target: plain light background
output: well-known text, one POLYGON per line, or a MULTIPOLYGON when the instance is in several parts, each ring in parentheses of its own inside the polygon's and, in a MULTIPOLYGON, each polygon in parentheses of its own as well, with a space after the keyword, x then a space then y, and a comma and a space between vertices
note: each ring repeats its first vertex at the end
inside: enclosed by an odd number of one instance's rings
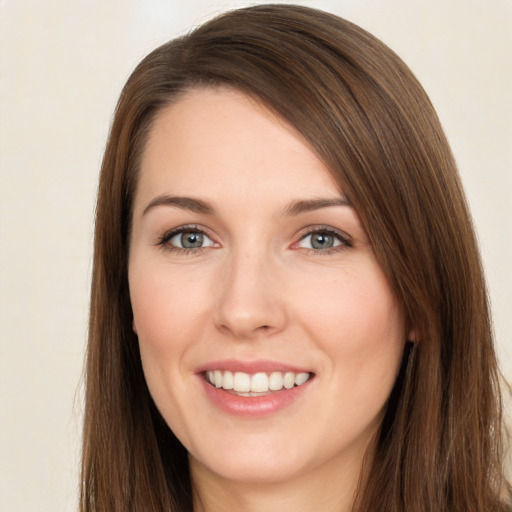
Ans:
MULTIPOLYGON (((150 0, 0 0, 0 495, 0 510, 12 512, 51 512, 76 510, 82 403, 80 381, 86 338, 95 188, 103 150, 117 96, 130 72, 142 57, 158 45, 225 9, 262 2, 150 0)), ((436 107, 454 151, 473 212, 488 277, 500 357, 507 380, 512 380, 512 0, 314 0, 293 2, 328 10, 355 22, 381 38, 405 60, 420 79, 436 107)))

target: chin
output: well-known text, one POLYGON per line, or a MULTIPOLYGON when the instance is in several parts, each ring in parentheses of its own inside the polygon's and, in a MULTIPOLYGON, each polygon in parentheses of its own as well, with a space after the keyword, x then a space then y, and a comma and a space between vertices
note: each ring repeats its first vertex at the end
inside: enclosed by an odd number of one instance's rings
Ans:
POLYGON ((189 456, 192 472, 197 471, 204 471, 215 474, 220 479, 239 483, 254 484, 273 484, 282 483, 293 480, 306 472, 307 465, 301 463, 294 459, 290 461, 290 457, 266 455, 260 450, 259 456, 253 452, 241 451, 219 458, 217 453, 211 458, 198 459, 192 455, 189 456))

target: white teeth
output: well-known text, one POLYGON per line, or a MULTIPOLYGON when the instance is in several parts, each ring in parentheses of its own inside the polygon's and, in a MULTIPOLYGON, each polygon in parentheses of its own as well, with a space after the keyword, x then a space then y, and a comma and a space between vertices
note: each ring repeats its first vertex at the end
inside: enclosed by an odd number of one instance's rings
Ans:
POLYGON ((241 372, 236 372, 234 375, 234 381, 233 390, 241 392, 249 392, 251 388, 251 375, 241 372))
POLYGON ((284 385, 283 380, 283 375, 279 372, 273 372, 270 374, 269 381, 269 390, 277 391, 278 390, 282 389, 283 385, 284 385))
POLYGON ((223 377, 222 372, 218 371, 220 370, 215 370, 214 373, 214 383, 217 388, 221 388, 223 384, 223 377))
POLYGON ((309 380, 309 373, 297 373, 295 377, 295 383, 298 387, 299 386, 302 384, 303 384, 309 380))
POLYGON ((284 387, 287 389, 291 389, 293 386, 294 388, 295 380, 295 374, 291 372, 286 372, 284 378, 284 387))
POLYGON ((299 373, 289 372, 273 372, 269 374, 263 372, 259 372, 252 375, 242 372, 236 372, 215 370, 206 372, 206 377, 209 382, 216 387, 228 390, 233 390, 240 393, 267 393, 270 391, 278 391, 284 389, 290 389, 295 386, 299 386, 310 380, 311 374, 306 372, 299 373))
POLYGON ((268 376, 264 373, 256 373, 251 378, 250 390, 254 392, 268 392, 269 388, 269 381, 268 376))
POLYGON ((225 371, 223 377, 223 383, 222 387, 227 390, 229 390, 233 389, 234 385, 234 380, 233 373, 229 371, 225 371))

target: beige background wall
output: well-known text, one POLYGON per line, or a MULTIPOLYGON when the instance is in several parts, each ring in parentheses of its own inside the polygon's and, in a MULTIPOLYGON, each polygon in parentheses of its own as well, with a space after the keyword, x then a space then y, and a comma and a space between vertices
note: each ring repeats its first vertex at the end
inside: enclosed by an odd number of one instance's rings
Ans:
MULTIPOLYGON (((92 221, 98 170, 111 116, 118 93, 132 68, 150 49, 224 9, 250 3, 218 0, 0 0, 0 493, 0 510, 12 512, 51 512, 75 510, 81 409, 79 385, 86 335, 89 278, 91 267, 92 221)), ((295 2, 326 9, 353 20, 383 39, 405 59, 423 83, 438 110, 456 155, 474 214, 490 284, 501 362, 509 381, 512 377, 512 0, 367 0, 313 1, 295 2)))

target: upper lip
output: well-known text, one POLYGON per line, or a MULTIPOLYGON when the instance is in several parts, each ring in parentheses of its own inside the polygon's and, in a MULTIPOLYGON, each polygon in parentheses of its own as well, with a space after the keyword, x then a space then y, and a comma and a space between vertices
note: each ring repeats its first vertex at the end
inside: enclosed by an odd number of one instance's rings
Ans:
POLYGON ((276 361, 266 360, 261 360, 243 361, 231 359, 224 359, 209 362, 201 365, 195 369, 196 373, 202 373, 215 370, 237 372, 242 372, 250 374, 254 374, 260 372, 264 372, 269 373, 274 372, 313 373, 310 369, 276 361))

